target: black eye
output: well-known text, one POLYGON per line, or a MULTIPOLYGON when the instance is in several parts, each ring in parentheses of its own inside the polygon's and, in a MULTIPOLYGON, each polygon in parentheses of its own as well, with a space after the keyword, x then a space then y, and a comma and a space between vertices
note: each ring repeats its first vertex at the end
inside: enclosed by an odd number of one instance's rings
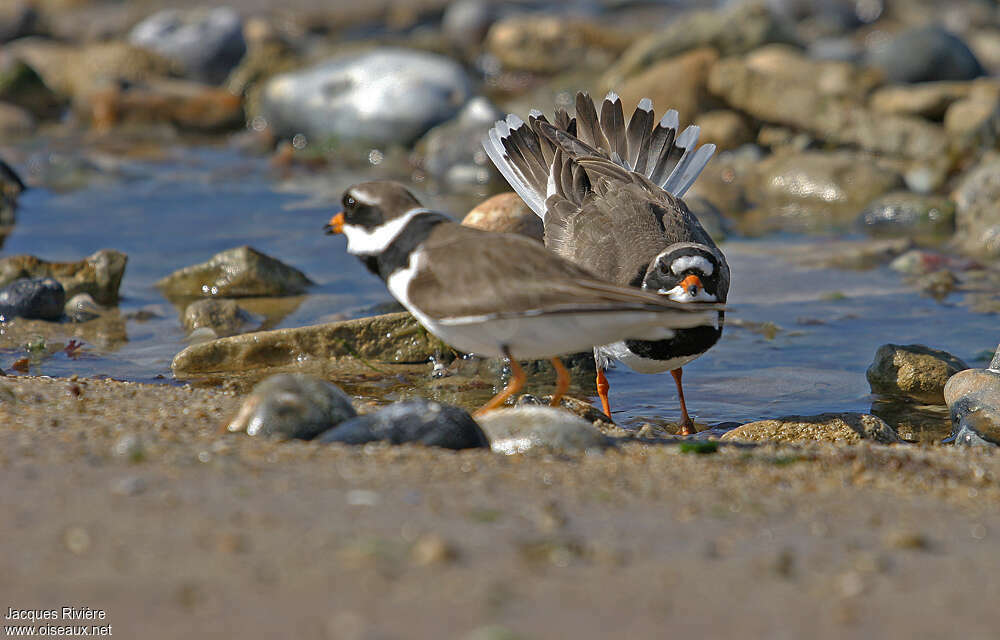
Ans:
POLYGON ((351 196, 349 194, 345 194, 342 203, 345 210, 353 209, 357 204, 355 199, 351 196))

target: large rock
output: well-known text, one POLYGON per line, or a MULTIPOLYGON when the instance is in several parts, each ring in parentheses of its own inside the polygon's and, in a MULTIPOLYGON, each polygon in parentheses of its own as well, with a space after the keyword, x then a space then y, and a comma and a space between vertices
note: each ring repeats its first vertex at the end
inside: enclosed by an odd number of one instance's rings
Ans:
POLYGON ((352 357, 378 362, 401 363, 425 362, 445 349, 440 341, 425 330, 409 313, 401 312, 320 325, 243 334, 188 346, 173 359, 172 367, 175 375, 191 375, 208 373, 241 372, 265 368, 297 365, 301 360, 352 357))
POLYGON ((247 49, 243 34, 243 21, 232 8, 223 6, 182 11, 171 9, 162 10, 150 16, 134 27, 129 36, 129 40, 133 45, 156 53, 174 62, 190 77, 214 84, 220 84, 240 61, 247 49))
POLYGON ((730 441, 811 442, 825 442, 854 444, 866 439, 886 444, 899 443, 899 438, 893 429, 881 419, 870 414, 852 413, 827 413, 814 416, 791 416, 748 423, 727 432, 720 439, 730 441))
POLYGON ((499 173, 484 152, 481 140, 496 121, 503 118, 504 114, 486 98, 476 96, 464 106, 457 117, 430 130, 415 146, 416 153, 421 156, 423 168, 438 180, 450 186, 483 185, 493 181, 503 181, 499 173))
POLYGON ((699 47, 711 47, 724 56, 743 54, 768 43, 794 43, 795 37, 792 28, 762 4, 753 2, 741 2, 726 10, 695 10, 681 15, 662 30, 640 39, 623 53, 617 64, 605 74, 604 81, 605 86, 617 87, 626 78, 648 67, 656 62, 699 47))
POLYGON ((950 415, 952 422, 952 429, 951 436, 942 442, 951 443, 964 446, 995 446, 1000 445, 1000 409, 990 397, 981 393, 971 393, 957 400, 950 408, 950 415))
POLYGON ((883 70, 890 80, 897 83, 911 83, 942 80, 970 80, 983 74, 984 70, 969 47, 958 37, 937 24, 906 30, 884 45, 878 46, 869 52, 867 63, 883 70))
POLYGON ((61 111, 66 102, 55 94, 45 83, 39 74, 23 60, 8 52, 0 52, 0 100, 22 108, 38 118, 55 118, 61 111))
POLYGON ((338 387, 327 381, 303 374, 278 374, 268 378, 256 385, 226 429, 231 432, 245 432, 251 436, 304 439, 308 440, 357 415, 349 397, 338 387))
POLYGON ((710 104, 710 96, 707 89, 707 81, 710 70, 720 56, 713 48, 698 48, 668 59, 657 62, 628 79, 617 88, 628 117, 642 98, 651 98, 658 116, 668 109, 676 109, 679 113, 681 126, 685 126, 710 104))
POLYGON ((772 46, 754 52, 744 58, 734 57, 721 60, 712 67, 708 82, 709 90, 732 106, 764 122, 792 127, 834 144, 859 147, 872 152, 939 163, 946 159, 950 145, 943 128, 918 117, 878 113, 863 105, 864 95, 880 80, 875 72, 861 72, 847 63, 809 60, 787 47, 772 46))
POLYGON ((494 232, 521 234, 541 242, 544 238, 544 227, 541 219, 515 192, 505 192, 494 196, 480 203, 466 214, 461 223, 466 226, 494 232))
POLYGON ((863 207, 877 197, 891 190, 903 186, 900 174, 882 166, 869 156, 849 151, 830 152, 808 152, 775 154, 761 161, 757 167, 758 211, 782 227, 791 226, 813 229, 837 226, 852 221, 863 207))
POLYGON ((971 254, 992 257, 1000 256, 1000 154, 990 154, 983 158, 979 164, 964 175, 952 195, 956 205, 956 241, 963 250, 971 254))
POLYGON ((299 270, 289 266, 248 246, 242 246, 218 253, 206 262, 181 269, 159 280, 156 284, 166 295, 176 297, 216 297, 227 298, 281 296, 302 294, 313 283, 299 270))
POLYGON ((16 317, 31 318, 47 320, 56 320, 62 316, 66 297, 62 285, 57 281, 51 278, 25 278, 16 280, 0 289, 0 320, 8 321, 16 317))
POLYGON ((945 404, 944 391, 945 384, 951 376, 969 367, 962 360, 947 352, 928 348, 922 345, 904 345, 886 344, 878 348, 874 360, 867 370, 866 375, 873 393, 890 396, 902 396, 929 404, 945 404))
POLYGON ((302 133, 312 140, 380 145, 408 145, 432 127, 455 116, 471 95, 470 79, 460 65, 451 60, 434 54, 397 48, 382 48, 371 51, 338 56, 306 70, 279 75, 270 79, 259 96, 259 113, 279 135, 290 136, 302 133))
POLYGON ((461 408, 418 398, 395 403, 370 414, 363 415, 341 423, 318 437, 316 441, 326 443, 340 443, 358 445, 376 441, 383 441, 392 444, 413 443, 450 449, 486 448, 490 446, 486 436, 469 414, 461 408))
POLYGON ((515 454, 537 449, 568 453, 602 449, 610 445, 610 441, 587 421, 566 411, 545 406, 522 406, 517 408, 495 410, 478 417, 477 421, 487 435, 494 451, 507 454, 515 454))
POLYGON ((963 397, 973 394, 981 394, 993 406, 1000 408, 1000 370, 978 369, 966 369, 956 373, 949 378, 943 390, 945 403, 951 406, 963 397))
POLYGON ((50 277, 56 279, 63 287, 66 298, 71 298, 79 293, 88 293, 100 304, 115 304, 118 299, 118 292, 127 262, 127 255, 118 251, 105 249, 99 251, 87 258, 77 262, 49 262, 31 255, 19 255, 0 259, 0 287, 22 278, 39 278, 50 277))

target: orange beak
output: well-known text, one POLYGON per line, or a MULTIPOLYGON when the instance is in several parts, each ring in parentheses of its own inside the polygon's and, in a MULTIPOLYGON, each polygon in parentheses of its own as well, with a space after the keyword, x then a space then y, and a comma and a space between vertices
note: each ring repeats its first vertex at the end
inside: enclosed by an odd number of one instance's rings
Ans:
POLYGON ((703 284, 698 276, 692 274, 687 276, 680 282, 680 286, 693 297, 698 294, 699 290, 703 289, 703 284))
POLYGON ((334 215, 324 227, 326 234, 330 235, 333 234, 339 234, 343 233, 343 229, 345 217, 343 212, 339 212, 334 215))

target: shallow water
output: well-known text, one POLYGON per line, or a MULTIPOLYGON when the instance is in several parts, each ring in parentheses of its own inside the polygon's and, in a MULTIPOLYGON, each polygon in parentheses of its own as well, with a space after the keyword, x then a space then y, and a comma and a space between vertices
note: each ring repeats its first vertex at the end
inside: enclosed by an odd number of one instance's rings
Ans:
MULTIPOLYGON (((49 260, 77 260, 104 247, 129 253, 120 306, 127 341, 88 340, 82 356, 73 360, 59 353, 39 363, 31 372, 52 375, 103 375, 138 381, 171 381, 170 361, 187 343, 179 321, 184 305, 175 306, 156 289, 155 281, 176 269, 205 260, 219 251, 245 243, 300 269, 318 284, 307 295, 287 300, 265 320, 264 328, 293 327, 360 315, 374 304, 391 301, 382 284, 344 251, 344 239, 325 236, 321 231, 345 186, 372 176, 359 171, 289 172, 271 167, 266 160, 223 147, 170 149, 155 160, 115 161, 114 168, 85 188, 59 193, 43 188, 30 189, 21 199, 17 222, 0 255, 34 254, 49 260)), ((995 342, 993 318, 917 295, 886 267, 862 272, 797 267, 786 257, 791 249, 816 239, 772 238, 731 241, 723 246, 732 267, 731 322, 718 346, 684 369, 688 406, 698 421, 707 424, 828 411, 869 411, 872 399, 863 373, 882 343, 923 343, 949 351, 970 362, 995 342)), ((615 419, 624 425, 677 420, 678 411, 673 382, 669 375, 641 375, 620 367, 609 374, 615 419)), ((464 200, 439 195, 426 197, 427 204, 464 212, 464 200)), ((0 366, 6 368, 23 353, 23 345, 7 343, 0 350, 0 366)), ((21 149, 11 160, 31 178, 32 155, 21 149)))

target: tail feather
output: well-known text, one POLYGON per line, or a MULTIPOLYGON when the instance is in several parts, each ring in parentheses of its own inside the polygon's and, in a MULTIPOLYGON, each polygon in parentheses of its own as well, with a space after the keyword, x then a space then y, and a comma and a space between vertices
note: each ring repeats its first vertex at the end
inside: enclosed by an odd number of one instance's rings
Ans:
POLYGON ((539 110, 531 110, 527 124, 513 114, 496 123, 482 142, 488 155, 513 188, 536 214, 545 220, 546 198, 563 185, 569 193, 579 195, 578 190, 583 184, 573 170, 565 177, 561 176, 566 160, 593 156, 610 160, 627 171, 638 173, 671 194, 680 197, 690 188, 715 152, 715 146, 710 144, 697 147, 700 128, 691 125, 679 134, 679 113, 671 109, 654 125, 653 102, 647 98, 642 99, 626 123, 620 97, 610 91, 598 110, 590 96, 583 91, 576 95, 576 114, 573 118, 563 109, 556 110, 551 124, 539 110), (566 156, 556 163, 558 149, 566 156))

